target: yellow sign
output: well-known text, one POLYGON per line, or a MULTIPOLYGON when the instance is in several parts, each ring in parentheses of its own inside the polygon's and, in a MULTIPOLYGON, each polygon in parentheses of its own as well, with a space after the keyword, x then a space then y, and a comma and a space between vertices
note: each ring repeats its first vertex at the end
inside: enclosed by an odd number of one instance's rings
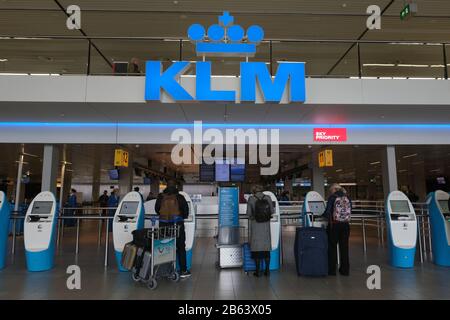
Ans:
POLYGON ((332 167, 333 165, 333 151, 331 150, 325 150, 325 166, 328 167, 332 167))
POLYGON ((123 167, 128 167, 129 163, 129 154, 127 151, 120 149, 115 149, 114 165, 116 166, 123 167))
POLYGON ((326 150, 319 152, 318 156, 319 166, 320 168, 325 167, 329 167, 333 166, 333 154, 332 150, 326 150))
POLYGON ((325 166, 325 153, 326 152, 323 151, 319 152, 318 156, 319 166, 321 168, 325 166))

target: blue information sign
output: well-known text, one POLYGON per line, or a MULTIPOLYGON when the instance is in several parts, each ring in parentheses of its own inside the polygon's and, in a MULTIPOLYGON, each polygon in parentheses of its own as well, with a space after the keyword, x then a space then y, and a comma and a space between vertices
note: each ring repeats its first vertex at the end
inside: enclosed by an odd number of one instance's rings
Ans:
POLYGON ((219 227, 239 227, 239 189, 236 187, 220 187, 219 190, 219 227))

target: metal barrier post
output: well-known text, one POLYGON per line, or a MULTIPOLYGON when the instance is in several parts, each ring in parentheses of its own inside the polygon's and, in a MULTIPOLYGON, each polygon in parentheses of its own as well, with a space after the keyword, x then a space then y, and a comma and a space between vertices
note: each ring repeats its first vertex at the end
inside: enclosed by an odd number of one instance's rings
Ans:
POLYGON ((422 246, 424 253, 425 260, 426 259, 428 259, 427 247, 426 242, 425 225, 425 221, 423 211, 422 209, 421 219, 420 220, 422 232, 421 231, 421 236, 422 236, 420 240, 423 242, 422 246))
POLYGON ((56 247, 59 248, 60 236, 61 221, 62 211, 59 217, 58 216, 57 225, 57 234, 56 243, 56 247))
POLYGON ((14 218, 13 219, 13 232, 12 247, 11 252, 13 256, 15 253, 16 234, 16 220, 18 219, 14 218))
POLYGON ((106 218, 106 227, 105 244, 105 254, 104 263, 104 267, 107 267, 108 265, 108 256, 109 238, 109 218, 106 218))
POLYGON ((363 250, 365 254, 367 250, 366 240, 365 223, 365 219, 366 218, 362 217, 362 228, 363 244, 363 250))
POLYGON ((76 220, 77 218, 77 222, 76 239, 76 248, 75 253, 78 254, 79 252, 79 240, 80 224, 80 220, 77 216, 76 220))
MULTIPOLYGON (((102 218, 99 219, 98 228, 98 238, 97 245, 100 246, 101 244, 101 236, 102 232, 103 222, 102 218)), ((101 217, 101 212, 100 215, 101 217)))
MULTIPOLYGON (((418 221, 417 226, 418 236, 419 242, 418 240, 419 244, 420 260, 422 264, 424 262, 423 258, 423 254, 422 250, 423 250, 422 246, 421 239, 420 223, 418 221)), ((421 216, 417 217, 417 218, 421 219, 421 216)))
POLYGON ((431 230, 430 225, 430 219, 428 214, 427 216, 427 221, 428 233, 429 247, 430 251, 429 252, 430 260, 432 260, 433 259, 432 248, 431 230))

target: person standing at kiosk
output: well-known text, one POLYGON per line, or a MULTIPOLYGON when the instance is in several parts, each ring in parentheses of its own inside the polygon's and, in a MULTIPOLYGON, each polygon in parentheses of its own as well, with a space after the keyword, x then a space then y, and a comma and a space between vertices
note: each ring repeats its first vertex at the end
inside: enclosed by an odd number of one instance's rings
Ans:
POLYGON ((336 275, 337 255, 337 245, 339 245, 340 265, 339 271, 340 275, 349 276, 349 245, 350 225, 349 225, 352 207, 351 201, 344 189, 337 183, 331 185, 330 190, 331 195, 328 199, 327 206, 325 210, 324 216, 327 217, 329 222, 327 227, 328 239, 328 262, 329 266, 328 271, 329 275, 336 275))
POLYGON ((259 278, 260 272, 260 266, 263 259, 265 263, 265 268, 264 275, 269 277, 270 271, 270 252, 272 248, 271 239, 270 220, 274 212, 273 204, 271 198, 263 193, 263 187, 259 185, 254 185, 252 192, 252 196, 249 197, 247 205, 247 214, 249 218, 250 226, 250 246, 252 257, 255 261, 256 267, 255 276, 259 278))
POLYGON ((176 219, 180 219, 177 223, 179 227, 179 233, 176 242, 176 247, 177 255, 180 267, 180 278, 186 278, 192 275, 187 269, 186 248, 186 236, 185 232, 184 219, 188 218, 189 214, 189 207, 185 198, 178 191, 175 181, 172 180, 168 181, 166 189, 162 193, 158 195, 155 205, 155 210, 159 217, 159 227, 164 227, 173 225, 173 222, 168 222, 176 219))

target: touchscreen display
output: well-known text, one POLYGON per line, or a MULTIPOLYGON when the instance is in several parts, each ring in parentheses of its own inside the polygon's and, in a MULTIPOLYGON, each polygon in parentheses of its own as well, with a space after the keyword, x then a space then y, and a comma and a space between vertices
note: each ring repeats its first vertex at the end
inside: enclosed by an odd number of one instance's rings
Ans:
POLYGON ((119 214, 122 215, 133 215, 137 214, 137 210, 139 203, 140 202, 134 201, 124 201, 122 204, 119 214))
POLYGON ((438 201, 440 208, 441 206, 442 213, 448 213, 450 212, 449 209, 449 205, 447 200, 440 200, 438 201))
POLYGON ((391 200, 390 203, 391 208, 392 212, 399 213, 410 213, 410 210, 409 205, 407 200, 391 200))
POLYGON ((320 215, 324 213, 325 209, 325 205, 323 201, 309 201, 308 204, 309 204, 310 212, 314 213, 312 214, 316 214, 320 215))
POLYGON ((34 201, 32 209, 31 214, 36 215, 50 215, 53 207, 53 202, 51 201, 34 201))

